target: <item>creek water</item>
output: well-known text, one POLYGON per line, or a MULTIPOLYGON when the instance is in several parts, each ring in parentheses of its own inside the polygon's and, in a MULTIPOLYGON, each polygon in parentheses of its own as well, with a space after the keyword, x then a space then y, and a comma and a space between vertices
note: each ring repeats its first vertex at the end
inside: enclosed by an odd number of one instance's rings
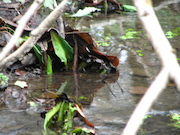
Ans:
MULTIPOLYGON (((20 89, 18 93, 22 96, 21 101, 8 97, 6 103, 1 104, 0 115, 0 135, 21 135, 37 135, 42 134, 43 126, 43 120, 37 113, 33 113, 27 104, 23 103, 23 93, 29 93, 33 98, 43 94, 44 90, 52 91, 51 90, 59 89, 64 82, 68 83, 64 92, 78 100, 82 104, 84 112, 88 120, 95 124, 96 135, 120 135, 134 109, 146 90, 155 78, 161 68, 160 63, 151 45, 147 38, 144 30, 138 18, 136 13, 126 13, 124 14, 111 14, 107 16, 94 16, 94 18, 83 18, 75 20, 76 24, 74 27, 82 31, 89 32, 94 38, 100 46, 99 48, 101 52, 107 53, 109 55, 115 55, 119 58, 120 62, 117 68, 117 73, 113 74, 109 74, 105 82, 102 82, 102 75, 95 73, 81 73, 77 75, 77 79, 79 86, 79 90, 75 89, 75 83, 73 74, 65 72, 63 73, 55 73, 51 76, 45 75, 33 77, 28 77, 27 82, 29 86, 28 89, 24 90, 20 89)), ((180 113, 180 95, 175 86, 169 84, 153 105, 148 114, 152 117, 146 119, 139 130, 138 135, 177 135, 180 133, 180 129, 176 128, 171 124, 170 115, 174 113, 180 113)), ((170 3, 173 1, 155 1, 155 10, 160 23, 170 42, 176 51, 178 59, 180 56, 180 42, 179 44, 180 20, 179 9, 180 2, 174 3, 170 3)), ((25 78, 17 77, 12 79, 12 81, 18 79, 22 80, 25 78)), ((4 98, 2 92, 0 98, 4 98)), ((127 4, 132 3, 126 0, 127 4)))

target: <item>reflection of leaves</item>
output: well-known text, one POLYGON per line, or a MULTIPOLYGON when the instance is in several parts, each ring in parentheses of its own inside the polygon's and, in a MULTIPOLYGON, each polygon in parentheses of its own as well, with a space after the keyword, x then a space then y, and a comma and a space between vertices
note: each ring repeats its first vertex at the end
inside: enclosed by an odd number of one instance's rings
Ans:
POLYGON ((96 41, 97 45, 100 46, 110 46, 110 43, 109 43, 105 41, 96 41))
POLYGON ((153 116, 149 115, 146 115, 145 114, 144 119, 151 118, 153 116))
POLYGON ((61 86, 56 93, 58 95, 59 95, 64 92, 65 88, 67 85, 67 81, 66 81, 62 83, 61 86))
POLYGON ((143 51, 144 50, 136 50, 136 51, 139 57, 140 55, 141 57, 144 56, 143 51))
POLYGON ((49 55, 47 57, 47 66, 46 73, 50 75, 51 74, 53 73, 52 65, 52 61, 49 55))
POLYGON ((180 122, 180 114, 175 113, 175 114, 172 115, 172 120, 179 120, 180 122))
POLYGON ((142 31, 135 31, 132 29, 131 29, 127 31, 125 35, 120 37, 122 39, 138 39, 141 38, 137 36, 142 33, 140 32, 142 31))
POLYGON ((179 35, 180 29, 180 27, 177 27, 177 28, 171 31, 167 31, 165 35, 166 35, 167 38, 173 38, 179 35))
POLYGON ((173 127, 180 128, 180 114, 175 113, 171 115, 173 116, 170 116, 173 118, 170 120, 174 122, 172 123, 167 125, 175 126, 173 127))

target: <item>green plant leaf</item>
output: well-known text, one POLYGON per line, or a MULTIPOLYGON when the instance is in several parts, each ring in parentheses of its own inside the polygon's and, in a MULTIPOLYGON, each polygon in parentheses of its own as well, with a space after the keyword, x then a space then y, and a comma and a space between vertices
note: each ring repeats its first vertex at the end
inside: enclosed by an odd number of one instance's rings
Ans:
POLYGON ((65 111, 67 107, 68 104, 67 103, 63 101, 62 103, 61 101, 61 105, 58 113, 58 117, 57 122, 63 122, 64 120, 65 115, 64 117, 65 114, 65 111))
POLYGON ((73 48, 69 45, 67 41, 62 38, 55 30, 51 30, 50 33, 53 45, 55 52, 56 55, 60 58, 63 63, 64 61, 64 63, 67 67, 67 63, 68 65, 71 61, 72 63, 73 57, 73 48))
POLYGON ((143 50, 136 50, 136 52, 140 52, 139 53, 143 52, 143 50))
POLYGON ((61 102, 59 103, 55 106, 48 112, 47 111, 46 116, 44 122, 44 130, 46 131, 48 127, 50 121, 53 117, 59 110, 61 105, 61 102))
POLYGON ((67 115, 67 122, 65 124, 66 127, 64 129, 68 131, 68 130, 72 130, 73 128, 73 123, 74 111, 77 110, 75 106, 74 108, 72 103, 69 103, 67 115))
POLYGON ((85 7, 84 9, 80 9, 77 11, 78 12, 72 15, 69 16, 71 17, 81 17, 90 15, 91 13, 96 11, 100 11, 100 9, 93 7, 85 7))
POLYGON ((46 7, 47 7, 53 10, 53 8, 54 0, 45 0, 43 4, 45 8, 46 7))
POLYGON ((122 39, 138 39, 141 37, 137 37, 141 34, 141 31, 134 31, 131 29, 127 29, 129 30, 125 30, 127 31, 125 35, 120 37, 122 39))
POLYGON ((41 49, 42 48, 38 45, 36 43, 33 47, 33 49, 37 58, 39 59, 37 60, 41 63, 39 64, 43 64, 44 63, 42 54, 41 49))
POLYGON ((129 5, 124 5, 122 6, 125 11, 129 11, 136 12, 137 10, 135 6, 129 5))
POLYGON ((53 74, 52 63, 52 61, 49 55, 48 54, 47 61, 47 67, 46 72, 48 75, 53 74))
POLYGON ((8 85, 8 82, 9 78, 5 75, 2 73, 0 73, 0 85, 8 85))
POLYGON ((141 57, 145 55, 142 53, 138 53, 138 56, 142 56, 141 57))

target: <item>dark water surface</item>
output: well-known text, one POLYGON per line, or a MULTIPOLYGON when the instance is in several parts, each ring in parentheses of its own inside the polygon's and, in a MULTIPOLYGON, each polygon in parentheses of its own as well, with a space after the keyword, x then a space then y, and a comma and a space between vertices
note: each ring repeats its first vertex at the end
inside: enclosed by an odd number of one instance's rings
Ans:
MULTIPOLYGON (((97 135, 120 135, 133 110, 141 98, 142 97, 140 89, 142 88, 142 93, 152 82, 160 69, 160 63, 150 44, 142 27, 137 17, 137 13, 128 13, 124 14, 111 14, 106 17, 102 16, 98 16, 93 18, 84 18, 76 20, 77 24, 75 27, 82 31, 88 31, 95 39, 100 44, 108 45, 105 47, 100 46, 99 49, 103 52, 109 55, 115 55, 119 57, 120 61, 120 65, 117 67, 118 73, 109 75, 107 80, 105 80, 106 83, 102 82, 102 76, 99 74, 84 74, 82 73, 77 76, 80 89, 76 91, 74 77, 72 73, 56 73, 51 76, 37 76, 27 80, 29 87, 27 90, 19 90, 22 97, 20 102, 14 98, 5 97, 7 101, 5 104, 1 104, 0 115, 0 135, 38 135, 42 134, 43 126, 43 119, 39 117, 39 114, 33 112, 29 106, 23 102, 23 95, 28 93, 32 96, 37 97, 43 93, 46 90, 52 91, 60 88, 65 81, 67 84, 65 91, 68 95, 72 96, 78 100, 84 107, 83 109, 86 116, 95 126, 97 135), (124 92, 121 91, 120 87, 122 88, 124 92), (79 97, 87 97, 84 99, 79 97)), ((154 104, 149 113, 152 117, 146 119, 139 131, 138 135, 176 135, 180 134, 180 130, 168 124, 172 122, 167 114, 180 113, 180 94, 173 85, 167 87, 154 104)), ((180 51, 179 53, 180 46, 179 37, 180 29, 180 3, 170 4, 172 1, 156 1, 154 2, 157 15, 164 31, 172 45, 175 49, 179 58, 180 58, 180 51), (169 32, 175 33, 174 35, 169 32)), ((126 1, 128 5, 132 2, 126 1)))

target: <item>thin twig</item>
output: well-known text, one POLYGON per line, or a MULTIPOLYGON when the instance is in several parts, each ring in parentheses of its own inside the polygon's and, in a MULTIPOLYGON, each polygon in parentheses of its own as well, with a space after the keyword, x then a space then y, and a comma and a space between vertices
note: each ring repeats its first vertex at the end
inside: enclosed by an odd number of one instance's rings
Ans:
POLYGON ((75 43, 74 50, 74 54, 73 67, 73 72, 76 73, 77 73, 78 65, 78 49, 77 38, 75 34, 73 34, 73 39, 75 43))
POLYGON ((116 96, 112 91, 107 82, 103 79, 102 81, 105 85, 106 84, 107 87, 113 96, 116 98, 116 96))

